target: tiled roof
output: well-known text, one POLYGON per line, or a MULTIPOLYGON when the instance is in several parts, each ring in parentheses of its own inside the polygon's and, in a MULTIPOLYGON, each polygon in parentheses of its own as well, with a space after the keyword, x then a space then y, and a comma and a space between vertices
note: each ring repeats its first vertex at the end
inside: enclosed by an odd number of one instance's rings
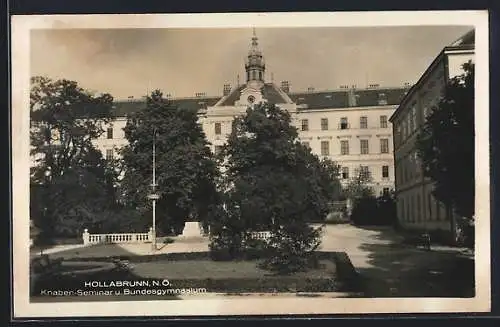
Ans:
POLYGON ((472 29, 460 37, 460 38, 453 42, 450 46, 452 47, 470 45, 475 45, 475 31, 476 30, 472 29))
MULTIPOLYGON (((282 95, 280 90, 272 83, 265 83, 261 90, 264 98, 268 100, 268 102, 277 104, 288 103, 287 99, 282 95)), ((246 85, 241 85, 235 89, 231 91, 231 92, 227 97, 222 99, 222 102, 217 106, 234 106, 237 100, 239 100, 241 91, 245 89, 246 85)))
POLYGON ((233 106, 236 101, 240 98, 240 92, 247 86, 245 85, 241 85, 234 89, 232 90, 228 96, 224 99, 223 100, 221 104, 218 105, 222 106, 233 106))
POLYGON ((288 103, 289 101, 285 97, 280 93, 284 92, 280 90, 273 84, 265 84, 263 88, 262 87, 262 92, 263 96, 269 103, 280 104, 288 103))
MULTIPOLYGON (((171 99, 171 103, 175 106, 177 106, 182 109, 192 110, 196 110, 205 108, 209 106, 212 106, 221 98, 217 97, 196 97, 192 98, 185 98, 171 99)), ((115 101, 113 110, 116 117, 120 117, 125 116, 134 112, 139 111, 144 109, 146 105, 145 99, 135 99, 133 100, 129 100, 115 101)))
MULTIPOLYGON (((337 90, 330 91, 298 92, 288 94, 292 101, 299 105, 304 105, 301 110, 324 109, 330 108, 332 109, 354 107, 377 106, 385 103, 378 102, 384 100, 386 105, 398 105, 408 90, 407 88, 384 88, 380 87, 371 89, 337 90)), ((171 99, 172 104, 184 109, 191 109, 198 110, 213 106, 218 102, 222 100, 220 106, 233 106, 239 98, 241 90, 246 86, 242 85, 232 91, 225 99, 221 97, 200 97, 171 99)), ((131 99, 132 100, 115 101, 114 112, 116 117, 125 116, 136 111, 141 110, 145 107, 145 100, 131 99)), ((283 97, 273 84, 266 84, 262 91, 265 98, 272 103, 287 103, 287 99, 283 97)))
POLYGON ((377 105, 381 101, 386 101, 388 105, 398 105, 403 97, 407 89, 400 88, 402 89, 381 89, 359 90, 355 91, 356 101, 357 106, 372 106, 377 105))
POLYGON ((348 97, 348 93, 344 91, 331 91, 329 92, 311 92, 293 93, 289 94, 292 100, 298 105, 307 105, 307 109, 341 108, 349 107, 348 97))
POLYGON ((289 94, 293 101, 299 105, 303 104, 307 104, 307 109, 344 108, 353 106, 354 107, 375 106, 379 105, 379 100, 385 100, 387 105, 398 105, 408 89, 402 87, 400 88, 383 88, 365 89, 341 90, 314 92, 309 92, 295 93, 289 94), (349 99, 350 95, 353 98, 350 103, 349 99))

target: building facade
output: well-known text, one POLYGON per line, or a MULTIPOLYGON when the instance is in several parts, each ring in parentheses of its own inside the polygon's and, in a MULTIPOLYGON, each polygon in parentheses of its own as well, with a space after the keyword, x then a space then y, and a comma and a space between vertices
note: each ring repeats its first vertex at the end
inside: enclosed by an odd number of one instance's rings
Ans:
POLYGON ((424 176, 422 166, 417 155, 417 147, 416 143, 419 130, 432 110, 437 108, 440 100, 444 94, 445 88, 450 79, 463 73, 462 65, 470 60, 474 61, 474 31, 472 30, 450 45, 444 48, 425 71, 416 84, 412 86, 391 118, 394 138, 395 188, 396 193, 398 218, 400 223, 403 228, 425 230, 440 230, 451 232, 452 237, 456 237, 456 218, 452 210, 435 199, 432 194, 433 182, 424 176))
MULTIPOLYGON (((292 92, 289 81, 284 81, 279 85, 265 80, 265 61, 254 33, 245 63, 246 82, 233 87, 227 84, 223 86, 222 96, 207 96, 203 93, 196 93, 196 97, 186 98, 170 98, 173 104, 186 109, 196 109, 199 114, 199 122, 202 126, 213 152, 217 152, 225 143, 232 128, 232 122, 235 117, 244 113, 248 107, 261 102, 274 103, 291 114, 293 124, 297 127, 300 141, 309 146, 314 154, 335 161, 341 168, 340 178, 344 185, 352 178, 360 172, 371 176, 373 189, 378 194, 394 189, 393 127, 389 119, 396 109, 404 95, 409 90, 409 85, 390 88, 374 84, 366 88, 358 88, 354 85, 345 85, 333 90, 315 91, 312 87, 303 92, 292 92)), ((125 127, 127 115, 144 107, 145 103, 143 99, 130 99, 126 101, 116 101, 114 109, 116 118, 107 128, 106 133, 95 143, 108 159, 118 154, 116 150, 126 144, 123 128, 125 127)))

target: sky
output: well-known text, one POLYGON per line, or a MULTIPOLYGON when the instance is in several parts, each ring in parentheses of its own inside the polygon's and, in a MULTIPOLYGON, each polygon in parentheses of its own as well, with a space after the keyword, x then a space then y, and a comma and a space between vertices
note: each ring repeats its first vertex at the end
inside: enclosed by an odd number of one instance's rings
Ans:
MULTIPOLYGON (((174 97, 190 97, 203 92, 209 95, 221 96, 224 84, 235 86, 238 82, 243 83, 245 78, 244 60, 250 46, 253 28, 220 28, 144 29, 40 29, 31 31, 30 65, 32 76, 41 75, 55 79, 64 78, 77 81, 83 88, 99 93, 109 93, 116 99, 125 99, 132 96, 139 98, 157 88, 174 97)), ((472 28, 467 26, 411 26, 401 27, 255 28, 266 63, 266 81, 278 84, 284 80, 289 80, 291 91, 303 91, 311 87, 317 90, 337 89, 342 85, 355 85, 360 89, 372 84, 396 88, 408 82, 414 83, 443 48, 472 28)))

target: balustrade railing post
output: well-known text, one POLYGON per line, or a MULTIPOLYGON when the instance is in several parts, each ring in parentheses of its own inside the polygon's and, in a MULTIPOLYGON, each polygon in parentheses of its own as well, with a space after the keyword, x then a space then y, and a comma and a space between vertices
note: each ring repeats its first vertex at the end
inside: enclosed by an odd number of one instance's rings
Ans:
POLYGON ((89 244, 90 240, 90 234, 88 233, 88 229, 84 229, 84 232, 82 236, 83 242, 84 246, 85 245, 89 244))

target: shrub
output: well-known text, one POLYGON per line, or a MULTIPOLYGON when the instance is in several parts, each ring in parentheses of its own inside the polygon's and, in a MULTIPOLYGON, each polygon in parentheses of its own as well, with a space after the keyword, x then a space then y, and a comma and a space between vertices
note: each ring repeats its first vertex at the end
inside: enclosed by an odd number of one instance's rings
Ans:
POLYGON ((386 225, 397 226, 397 212, 395 200, 391 195, 383 195, 379 197, 368 195, 359 198, 354 201, 351 217, 351 219, 355 225, 386 225))
POLYGON ((239 225, 239 219, 231 219, 237 217, 233 217, 225 210, 221 209, 219 215, 220 219, 212 224, 210 229, 209 244, 210 255, 213 260, 232 260, 238 258, 241 254, 243 246, 242 228, 239 225))
POLYGON ((278 274, 288 274, 306 270, 317 265, 317 260, 313 253, 319 246, 321 242, 321 236, 322 228, 315 229, 307 224, 303 223, 297 223, 284 226, 273 232, 269 242, 270 257, 265 259, 261 266, 263 268, 274 272, 278 274))

